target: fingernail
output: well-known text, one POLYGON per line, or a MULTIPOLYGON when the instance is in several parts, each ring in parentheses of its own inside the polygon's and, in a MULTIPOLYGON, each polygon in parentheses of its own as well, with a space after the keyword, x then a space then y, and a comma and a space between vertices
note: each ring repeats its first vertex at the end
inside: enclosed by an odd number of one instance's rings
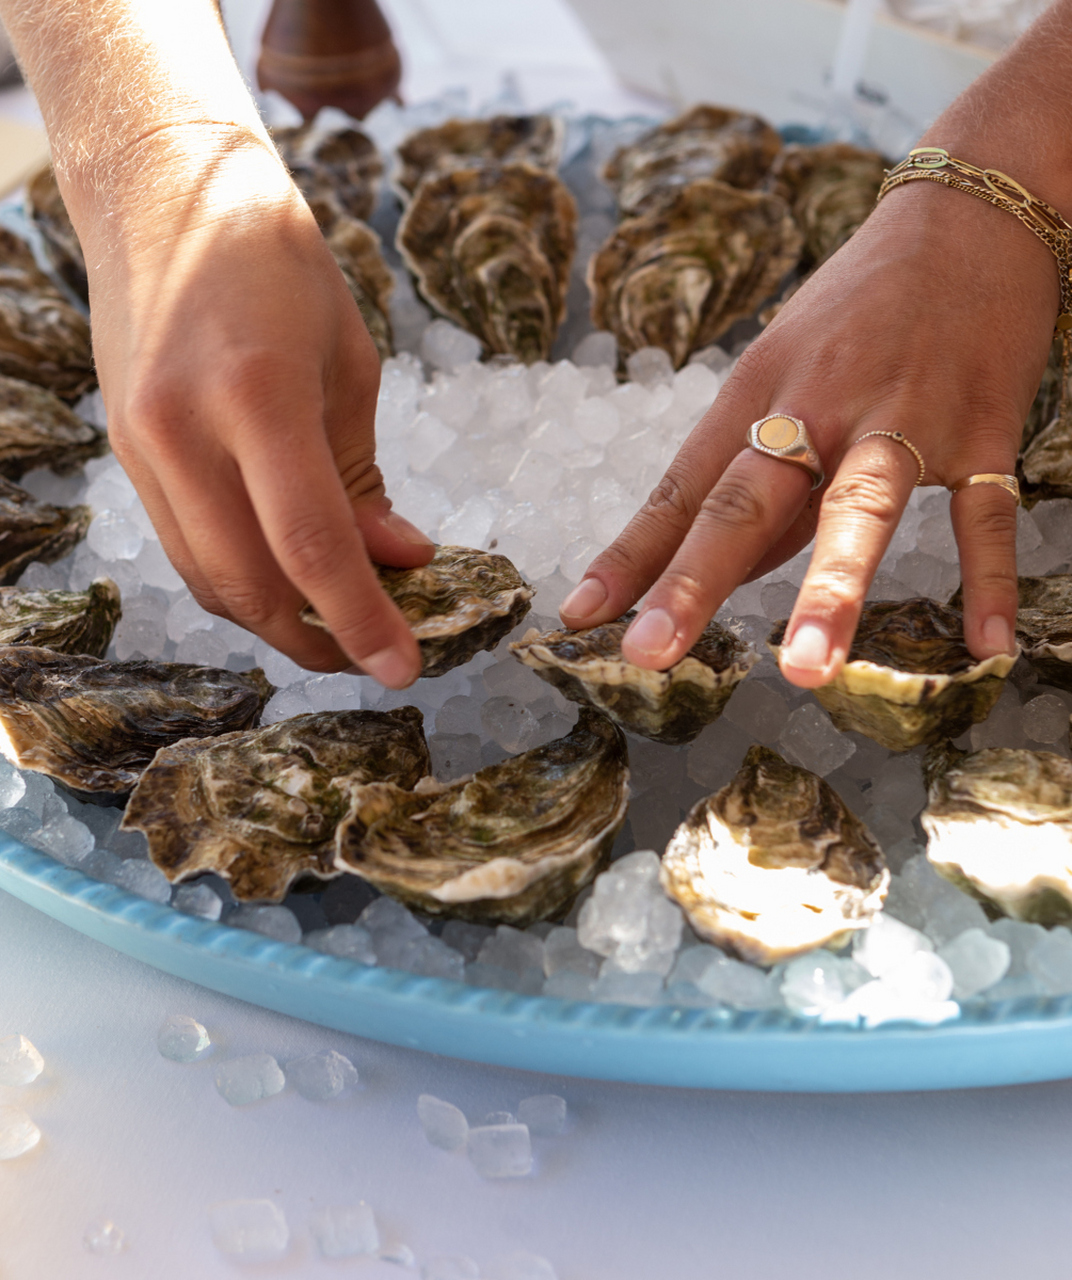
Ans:
POLYGON ((586 618, 602 606, 606 601, 608 594, 607 589, 598 578, 586 578, 565 599, 560 608, 560 614, 581 618, 586 618))
POLYGON ((411 659, 394 648, 386 648, 362 659, 358 671, 371 676, 386 687, 400 689, 412 684, 418 673, 414 669, 411 659))
POLYGON ((656 657, 662 654, 673 641, 676 633, 676 625, 668 612, 660 608, 652 608, 640 615, 632 624, 626 634, 633 647, 648 655, 656 657))
POLYGON ((788 665, 800 670, 821 670, 829 663, 830 651, 830 641, 825 629, 816 623, 803 623, 796 629, 788 646, 783 652, 783 661, 788 665))
POLYGON ((424 547, 434 547, 434 542, 414 525, 396 512, 391 511, 384 516, 381 522, 386 529, 409 544, 424 547))
POLYGON ((1011 653, 1013 649, 1012 633, 1008 621, 1002 615, 995 615, 986 619, 982 628, 982 634, 984 645, 995 653, 1011 653))

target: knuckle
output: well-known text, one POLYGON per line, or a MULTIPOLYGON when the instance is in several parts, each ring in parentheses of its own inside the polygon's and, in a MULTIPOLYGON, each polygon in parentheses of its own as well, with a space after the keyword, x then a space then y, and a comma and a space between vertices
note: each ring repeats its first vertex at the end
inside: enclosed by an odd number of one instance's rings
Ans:
POLYGON ((886 477, 867 471, 858 471, 846 477, 836 479, 827 492, 822 503, 824 514, 839 518, 849 515, 857 519, 861 517, 884 525, 895 523, 900 517, 900 505, 889 481, 886 477))
POLYGON ((992 497, 1004 499, 999 501, 990 500, 976 503, 973 510, 966 513, 965 522, 972 538, 978 537, 989 542, 1010 544, 1015 542, 1017 526, 1017 508, 1001 495, 996 494, 992 497))
POLYGON ((677 522, 690 520, 695 509, 695 502, 678 476, 671 469, 662 478, 649 495, 644 510, 659 518, 669 518, 677 522))
POLYGON ((859 566, 847 561, 834 561, 825 564, 808 577, 801 594, 807 598, 809 605, 813 602, 819 605, 825 614, 836 614, 859 610, 862 602, 863 586, 859 574, 859 566))
POLYGON ((253 578, 217 577, 211 583, 208 589, 202 588, 194 595, 206 610, 220 616, 233 618, 248 629, 255 632, 268 626, 276 616, 278 608, 278 593, 272 591, 266 583, 253 578))
POLYGON ((278 537, 278 553, 290 576, 301 584, 318 582, 333 569, 339 549, 339 538, 322 522, 314 517, 295 520, 283 528, 278 537))
POLYGON ((697 518, 717 528, 736 527, 743 525, 759 525, 765 522, 767 515, 767 506, 762 494, 755 488, 742 480, 730 477, 723 477, 722 482, 703 499, 697 518))
POLYGON ((660 592, 664 591, 675 603, 675 612, 688 614, 697 614, 704 613, 706 609, 707 593, 701 581, 686 569, 670 566, 663 575, 660 581, 660 592))
POLYGON ((337 454, 336 465, 344 488, 351 502, 366 502, 384 497, 387 492, 382 473, 379 468, 372 460, 369 450, 363 446, 337 454))

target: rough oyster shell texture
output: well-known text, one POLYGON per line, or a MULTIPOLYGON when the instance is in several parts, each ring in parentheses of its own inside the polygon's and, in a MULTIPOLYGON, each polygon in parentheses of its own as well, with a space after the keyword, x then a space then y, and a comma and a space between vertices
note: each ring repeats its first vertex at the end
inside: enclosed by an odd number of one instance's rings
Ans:
POLYGON ((120 593, 113 580, 105 578, 93 582, 86 591, 32 590, 11 586, 0 587, 0 645, 31 645, 58 653, 81 654, 102 658, 106 652, 121 614, 120 593))
POLYGON ((1063 365, 1063 339, 1059 335, 1052 344, 1051 352, 1038 392, 1029 412, 1022 437, 1018 471, 1024 504, 1029 507, 1041 500, 1072 497, 1072 394, 1067 395, 1062 406, 1061 395, 1064 384, 1063 365))
POLYGON ((39 467, 48 467, 60 474, 70 473, 90 458, 103 453, 107 447, 107 436, 76 415, 63 401, 43 387, 16 378, 0 376, 0 475, 15 481, 26 472, 39 467))
POLYGON ((56 273, 88 306, 88 284, 86 266, 83 252, 60 192, 51 164, 47 164, 26 182, 26 212, 40 230, 46 254, 56 273))
POLYGON ((612 622, 582 631, 556 630, 540 633, 534 628, 510 646, 513 655, 574 702, 592 704, 628 731, 666 744, 679 745, 692 741, 705 726, 718 718, 737 683, 746 676, 759 655, 713 619, 683 659, 666 671, 645 670, 623 659, 620 642, 635 613, 630 613, 612 622))
POLYGON ((58 654, 48 649, 24 645, 0 646, 0 750, 15 766, 45 774, 75 793, 83 801, 104 804, 118 803, 129 793, 157 750, 187 737, 203 737, 254 726, 273 689, 259 669, 241 673, 193 665, 143 661, 109 662, 86 656, 58 654))
POLYGON ((680 190, 671 202, 648 214, 623 221, 588 263, 592 323, 613 332, 626 356, 646 345, 666 349, 678 369, 693 351, 712 344, 737 321, 750 317, 796 264, 804 240, 783 199, 770 193, 744 191, 717 180, 698 180, 680 190))
POLYGON ((0 374, 44 386, 66 400, 75 400, 96 385, 88 320, 71 305, 36 264, 29 246, 7 229, 0 226, 0 374))
POLYGON ((357 796, 353 810, 338 828, 337 863, 415 910, 488 924, 506 923, 517 926, 563 917, 578 894, 606 864, 616 834, 624 823, 628 799, 627 749, 623 734, 611 721, 586 706, 570 735, 445 786, 422 786, 409 794, 393 787, 370 788, 357 796))
POLYGON ((1016 631, 1024 656, 1047 683, 1068 690, 1072 690, 1072 574, 1055 574, 1044 577, 1020 577, 1018 581, 1019 602, 1016 631))
POLYGON ((51 563, 67 554, 85 534, 93 515, 88 506, 61 507, 37 501, 28 492, 0 478, 0 585, 11 585, 33 560, 51 563))
POLYGON ((476 163, 504 164, 525 163, 551 172, 556 169, 560 158, 564 129, 559 119, 543 114, 530 115, 499 115, 484 119, 451 119, 441 125, 418 131, 406 138, 398 148, 399 166, 394 182, 404 200, 412 196, 422 180, 430 174, 456 167, 470 167, 476 163))
POLYGON ((326 880, 342 873, 335 865, 335 828, 365 784, 389 782, 410 790, 431 770, 422 728, 423 717, 416 708, 407 706, 386 712, 358 710, 306 714, 257 730, 230 733, 209 739, 189 739, 161 748, 141 777, 129 800, 121 826, 146 833, 151 860, 174 882, 209 871, 229 879, 233 895, 240 900, 281 901, 292 883, 307 875, 326 880))
POLYGON ((753 745, 746 755, 740 770, 727 787, 695 805, 671 839, 662 861, 660 878, 664 891, 683 908, 695 932, 730 953, 755 964, 772 965, 822 945, 842 943, 852 932, 868 926, 884 900, 890 879, 882 852, 866 828, 822 778, 790 764, 765 746, 753 745))
POLYGON ((741 188, 753 188, 763 179, 783 145, 779 134, 761 117, 719 106, 702 104, 644 134, 633 143, 618 150, 604 168, 604 180, 614 189, 621 213, 627 217, 650 212, 670 202, 679 190, 696 179, 716 179, 741 188))
POLYGON ((434 309, 480 338, 491 354, 511 355, 529 364, 547 358, 565 310, 570 269, 575 247, 576 206, 567 188, 557 177, 532 165, 517 163, 501 165, 471 165, 429 175, 419 186, 398 227, 397 246, 423 297, 434 309))
POLYGON ((1048 925, 1072 923, 1072 762, 1052 752, 997 748, 969 754, 945 751, 938 761, 930 761, 929 802, 921 817, 928 839, 927 858, 941 875, 982 902, 990 913, 1048 925))
POLYGON ((350 128, 329 132, 314 128, 310 121, 300 126, 273 129, 272 137, 297 186, 305 197, 322 228, 328 232, 339 217, 346 216, 368 221, 375 207, 383 172, 383 162, 372 140, 360 130, 350 128))
MULTIPOLYGON (((924 597, 895 602, 877 602, 865 605, 845 666, 833 681, 812 691, 840 730, 860 731, 890 750, 903 751, 922 744, 959 736, 972 724, 986 719, 1000 695, 1004 680, 1016 661, 1016 655, 999 655, 977 662, 964 644, 961 612, 924 597)), ((777 623, 767 643, 777 657, 787 624, 777 623)))
POLYGON ((356 302, 382 361, 393 355, 393 337, 389 318, 390 300, 395 283, 393 275, 382 255, 380 238, 373 230, 357 219, 344 216, 338 218, 325 239, 356 302))

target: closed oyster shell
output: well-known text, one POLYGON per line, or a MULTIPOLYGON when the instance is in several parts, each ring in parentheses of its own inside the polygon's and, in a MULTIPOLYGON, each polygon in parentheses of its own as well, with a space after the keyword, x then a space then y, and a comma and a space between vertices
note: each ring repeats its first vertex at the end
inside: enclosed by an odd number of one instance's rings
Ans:
POLYGON ((337 219, 326 241, 357 304, 382 361, 393 355, 393 337, 389 318, 391 294, 394 288, 394 278, 382 255, 380 238, 372 229, 357 219, 344 216, 337 219))
POLYGON ((717 180, 698 180, 681 189, 670 203, 649 214, 622 221, 588 263, 588 282, 592 297, 591 317, 596 327, 613 331, 626 356, 646 345, 667 350, 676 369, 682 366, 692 352, 711 344, 737 321, 750 317, 798 261, 803 238, 782 198, 767 193, 741 190, 717 180))
POLYGON ((1072 574, 1056 574, 1044 577, 1020 577, 1018 581, 1019 602, 1016 631, 1024 656, 1047 683, 1072 691, 1072 574))
POLYGON ((404 201, 412 196, 421 181, 430 174, 456 167, 469 167, 477 163, 503 164, 524 163, 549 171, 556 170, 561 153, 564 130, 561 120, 547 115, 499 115, 484 119, 451 119, 441 125, 421 130, 409 135, 397 149, 400 165, 394 181, 404 201))
POLYGON ((753 188, 763 179, 782 146, 780 135, 760 116, 714 105, 699 104, 680 116, 657 127, 615 153, 605 167, 603 177, 615 191, 621 213, 627 217, 651 212, 670 202, 680 189, 697 179, 716 179, 739 188, 753 188))
POLYGON ((920 819, 928 836, 927 857, 938 873, 983 903, 990 913, 1048 925, 1072 923, 1072 762, 1052 752, 1001 748, 987 749, 969 755, 940 749, 942 758, 930 762, 929 802, 920 819))
POLYGON ((208 871, 226 877, 237 900, 281 901, 292 883, 308 875, 323 880, 342 874, 334 864, 335 829, 367 782, 390 783, 409 789, 430 772, 430 760, 422 729, 423 717, 416 708, 408 706, 385 712, 357 710, 307 714, 253 731, 227 733, 210 739, 187 739, 159 750, 132 792, 122 823, 124 830, 142 830, 148 838, 150 858, 173 883, 208 871))
POLYGON ((534 628, 509 646, 513 655, 574 702, 592 704, 628 731, 666 744, 679 745, 692 741, 705 726, 718 718, 737 683, 746 676, 759 655, 713 619, 683 659, 665 671, 644 670, 622 658, 621 641, 635 613, 631 612, 619 619, 585 631, 556 630, 540 633, 534 628))
POLYGON ((37 501, 28 492, 0 478, 0 585, 11 585, 33 560, 51 563, 67 554, 85 534, 93 515, 88 506, 61 507, 37 501))
POLYGON ((111 579, 103 578, 94 582, 84 592, 32 590, 11 586, 0 587, 0 645, 30 645, 60 653, 83 654, 101 658, 106 652, 121 614, 119 589, 111 579))
POLYGON ((305 197, 322 228, 329 231, 338 218, 346 216, 368 221, 375 207, 383 172, 383 162, 372 140, 358 129, 350 128, 328 132, 314 128, 311 121, 300 126, 273 129, 272 137, 297 186, 305 197))
POLYGON ((337 866, 360 876, 388 895, 423 913, 485 923, 521 926, 564 916, 577 895, 606 863, 616 834, 624 823, 628 799, 627 751, 623 734, 611 721, 586 706, 570 735, 445 786, 422 786, 409 794, 396 787, 370 788, 356 797, 354 808, 338 829, 337 866))
POLYGON ((15 378, 0 376, 0 475, 15 481, 26 472, 39 467, 47 467, 61 474, 67 474, 82 465, 88 459, 99 455, 107 449, 107 436, 79 417, 53 393, 40 386, 15 378))
POLYGON ((193 665, 144 661, 109 662, 82 655, 67 655, 28 645, 0 646, 0 751, 18 767, 46 774, 87 802, 109 804, 119 802, 130 792, 158 749, 188 737, 205 737, 254 726, 273 689, 259 669, 241 673, 193 665))
MULTIPOLYGON (((812 691, 839 729, 862 732, 890 750, 903 751, 922 744, 959 736, 973 724, 985 719, 999 698, 1004 680, 1015 663, 1017 655, 997 655, 980 662, 971 655, 963 640, 963 618, 959 611, 924 597, 895 602, 865 604, 845 666, 833 681, 812 691)), ((774 627, 767 644, 777 657, 787 625, 783 620, 774 627)))
POLYGON ((890 881, 883 854, 870 833, 823 779, 791 764, 766 747, 755 745, 747 753, 741 768, 729 785, 694 806, 670 841, 662 861, 660 877, 664 891, 683 908, 695 932, 733 955, 756 964, 771 965, 827 944, 839 945, 854 931, 867 927, 882 905, 890 881))
POLYGON ((557 177, 531 165, 514 163, 500 166, 471 165, 428 176, 420 185, 398 226, 397 246, 423 297, 432 307, 482 340, 490 354, 511 355, 529 364, 547 358, 565 310, 569 274, 575 246, 576 206, 567 188, 557 177))
POLYGON ((0 375, 16 378, 45 387, 64 399, 75 400, 96 385, 89 322, 69 303, 36 264, 29 246, 7 229, 0 227, 0 375))
POLYGON ((26 211, 40 231, 46 254, 57 275, 88 305, 88 284, 86 266, 82 249, 60 192, 51 164, 46 164, 26 182, 26 211))

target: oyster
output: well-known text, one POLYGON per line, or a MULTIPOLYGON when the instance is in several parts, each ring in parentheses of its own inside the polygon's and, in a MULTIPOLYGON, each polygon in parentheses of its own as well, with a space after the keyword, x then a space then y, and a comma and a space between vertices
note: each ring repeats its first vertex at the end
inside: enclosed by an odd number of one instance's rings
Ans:
POLYGON ((767 193, 744 191, 717 180, 698 180, 678 191, 673 200, 651 213, 623 221, 590 260, 587 279, 592 296, 591 316, 596 327, 613 331, 626 356, 646 345, 664 348, 679 369, 693 351, 711 344, 737 321, 750 317, 798 261, 803 238, 782 198, 767 193))
POLYGON ((372 140, 360 130, 348 128, 332 132, 317 130, 308 122, 300 126, 273 129, 272 137, 297 186, 305 197, 322 228, 329 231, 338 218, 345 216, 367 221, 375 208, 383 172, 383 162, 372 140))
POLYGON ((629 777, 625 739, 618 727, 594 710, 584 707, 570 735, 447 785, 422 786, 408 794, 396 787, 370 788, 356 795, 354 808, 338 828, 337 866, 361 876, 381 891, 417 910, 481 923, 523 925, 564 916, 577 895, 605 864, 615 837, 625 820, 629 777))
POLYGON ((92 517, 91 509, 86 506, 62 507, 37 501, 28 492, 0 478, 0 585, 13 584, 33 560, 50 563, 65 556, 85 534, 92 517))
MULTIPOLYGON (((890 750, 903 751, 921 744, 959 736, 972 724, 986 719, 999 697, 1004 680, 1015 663, 1016 655, 997 655, 980 662, 971 655, 964 642, 961 612, 924 597, 894 602, 865 604, 845 666, 833 681, 812 691, 840 730, 860 731, 890 750)), ((767 643, 777 657, 786 627, 786 621, 777 623, 767 643)))
POLYGON ((1025 657, 1048 684, 1072 691, 1072 574, 1056 574, 1045 577, 1020 577, 1018 581, 1019 605, 1017 616, 1017 637, 1025 657))
POLYGON ((1064 384, 1063 359, 1063 339, 1059 335, 1051 349, 1051 355, 1038 392, 1025 425, 1018 468, 1024 503, 1029 507, 1041 500, 1072 497, 1072 394, 1061 395, 1064 384))
POLYGON ((739 188, 753 188, 763 179, 783 145, 779 133, 760 117, 720 106, 701 104, 680 116, 657 127, 616 152, 604 168, 603 178, 615 191, 621 213, 627 217, 652 212, 670 202, 680 189, 697 179, 717 179, 739 188))
POLYGON ((561 121, 547 114, 510 116, 500 115, 484 119, 452 119, 439 126, 420 130, 407 137, 398 149, 400 166, 394 182, 404 200, 412 196, 422 180, 431 173, 481 163, 501 164, 524 163, 552 172, 557 168, 561 152, 564 129, 561 121))
POLYGON ((254 726, 273 689, 258 668, 244 673, 191 665, 145 661, 109 662, 86 656, 59 654, 48 649, 24 645, 0 646, 0 750, 17 767, 47 774, 87 803, 112 804, 125 798, 159 748, 189 737, 205 737, 254 726))
MULTIPOLYGON (((378 568, 381 584, 409 624, 421 650, 423 678, 438 676, 470 660, 478 651, 491 649, 520 622, 530 608, 533 592, 506 557, 463 547, 439 545, 430 564, 416 569, 378 568)), ((310 605, 300 615, 307 624, 324 628, 323 622, 310 605)))
MULTIPOLYGON (((1030 445, 1043 429, 1050 425, 1060 410, 1063 379, 1063 336, 1057 335, 1051 345, 1051 352, 1037 393, 1028 414, 1021 440, 1021 454, 1027 451, 1030 445)), ((1026 480, 1021 468, 1021 488, 1026 480)))
POLYGON ((930 761, 929 801, 921 820, 928 837, 927 858, 941 875, 983 903, 990 913, 1048 925, 1072 923, 1072 762, 1053 752, 997 748, 967 754, 940 748, 940 759, 930 761))
POLYGON ((674 746, 692 741, 705 726, 718 718, 737 683, 746 676, 759 655, 713 619, 683 659, 666 671, 645 670, 623 659, 620 641, 635 614, 631 611, 619 619, 585 631, 556 630, 540 633, 534 628, 510 646, 512 654, 574 702, 592 704, 628 731, 674 746))
POLYGON ((866 828, 822 778, 790 764, 765 746, 753 745, 729 786, 695 805, 671 839, 662 861, 660 878, 664 891, 683 908, 695 932, 730 953, 755 964, 772 965, 823 945, 840 945, 852 932, 868 926, 884 900, 890 879, 882 852, 866 828))
POLYGON ((40 231, 46 254, 54 270, 83 302, 88 303, 88 284, 85 260, 78 238, 61 195, 51 164, 47 164, 26 182, 26 211, 40 231))
POLYGON ((30 590, 12 586, 0 586, 0 645, 31 645, 58 653, 85 654, 99 658, 105 655, 121 613, 120 596, 116 583, 104 577, 94 582, 84 592, 37 590, 30 590))
POLYGON ((89 458, 103 453, 107 447, 107 436, 79 417, 53 393, 40 386, 15 378, 0 376, 0 475, 16 481, 26 472, 39 467, 48 467, 61 474, 67 474, 80 466, 89 458))
POLYGON ((419 710, 408 706, 385 712, 354 710, 306 714, 253 731, 227 733, 210 739, 187 739, 160 749, 131 794, 122 823, 124 830, 142 830, 148 837, 150 858, 173 883, 211 870, 229 880, 236 899, 281 901, 292 883, 308 875, 326 880, 340 874, 334 860, 336 827, 366 783, 390 783, 409 789, 430 772, 430 763, 419 710))
POLYGON ((394 278, 382 255, 380 239, 372 229, 356 219, 345 216, 339 218, 325 239, 357 304, 382 361, 393 354, 393 340, 389 316, 390 300, 394 285, 394 278))
POLYGON ((527 363, 547 358, 565 309, 569 274, 575 246, 576 206, 567 188, 557 177, 532 165, 517 163, 496 166, 471 165, 429 175, 420 185, 398 226, 397 246, 422 295, 431 306, 481 339, 490 353, 511 355, 527 363))

